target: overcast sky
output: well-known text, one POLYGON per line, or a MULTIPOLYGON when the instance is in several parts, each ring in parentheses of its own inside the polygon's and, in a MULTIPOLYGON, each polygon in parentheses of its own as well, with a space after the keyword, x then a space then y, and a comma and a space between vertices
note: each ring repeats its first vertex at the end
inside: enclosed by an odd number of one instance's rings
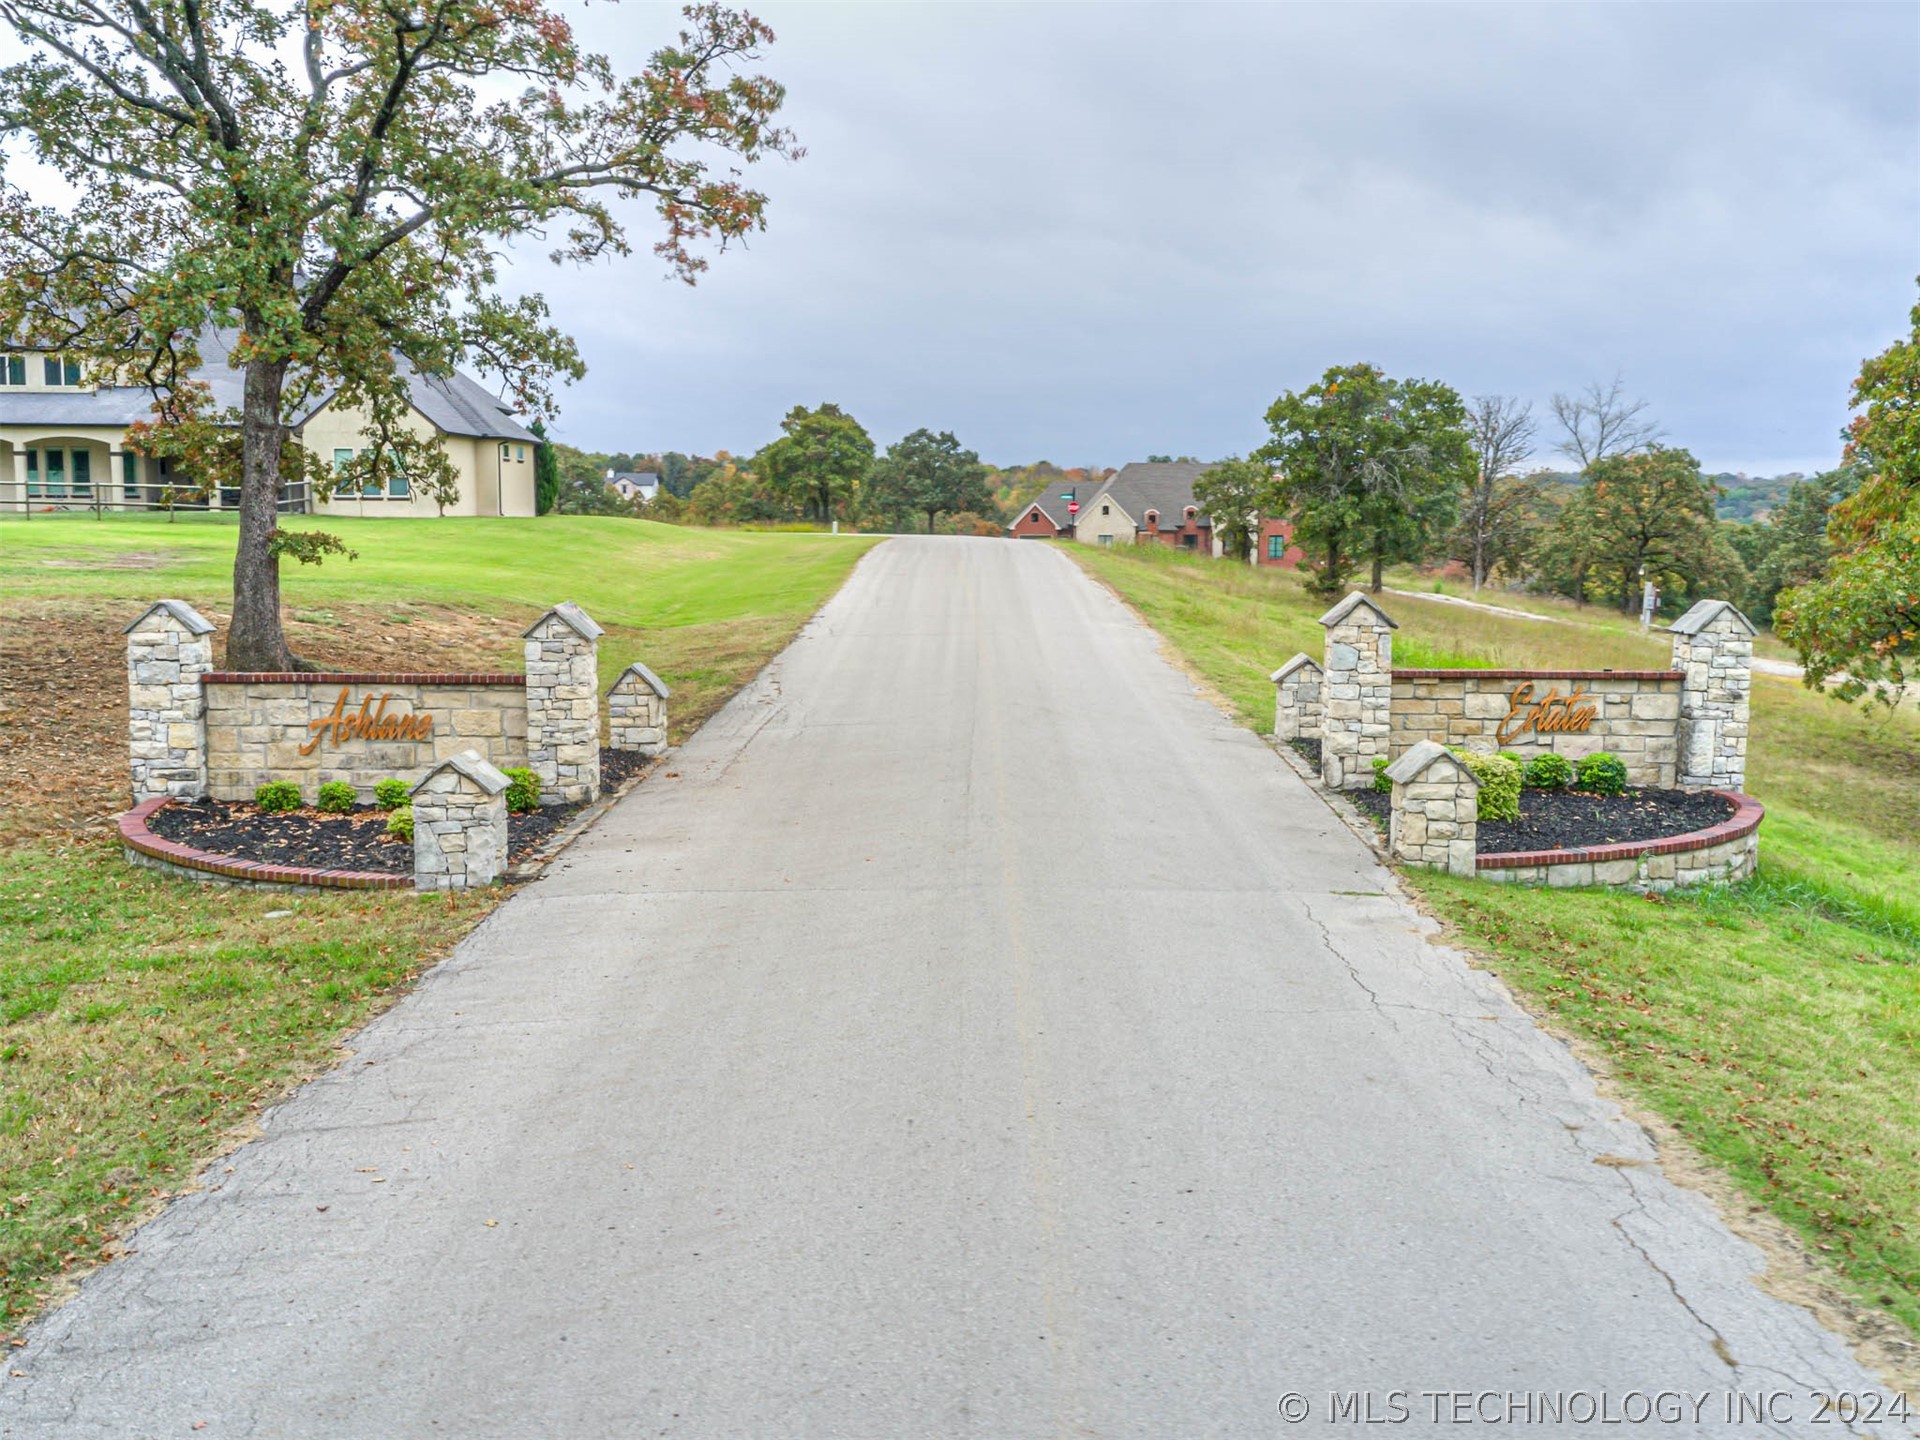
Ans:
MULTIPOLYGON (((768 232, 720 258, 695 290, 665 279, 648 253, 581 272, 531 275, 579 340, 591 374, 563 395, 562 437, 594 449, 754 450, 794 403, 840 402, 884 444, 919 426, 952 430, 990 461, 1118 464, 1156 452, 1213 458, 1261 443, 1267 405, 1336 364, 1371 360, 1392 373, 1534 400, 1619 371, 1668 433, 1714 470, 1813 470, 1833 463, 1857 363, 1904 332, 1920 266, 1920 4, 1828 4, 1810 5, 829 5, 755 5, 779 36, 759 67, 790 87, 786 118, 810 153, 752 173, 771 197, 768 232)), ((636 65, 675 22, 668 6, 586 9, 586 37, 636 65)))

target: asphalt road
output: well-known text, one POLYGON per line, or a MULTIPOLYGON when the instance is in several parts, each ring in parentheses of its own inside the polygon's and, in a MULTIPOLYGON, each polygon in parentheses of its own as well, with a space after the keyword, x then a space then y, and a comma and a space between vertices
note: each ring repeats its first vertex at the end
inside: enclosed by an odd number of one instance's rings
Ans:
POLYGON ((354 1041, 355 1056, 269 1115, 264 1137, 222 1164, 37 1329, 0 1382, 0 1433, 48 1437, 1151 1436, 1353 1433, 1361 1402, 1403 1434, 1457 1434, 1462 1393, 1481 1423, 1540 1434, 1819 1434, 1811 1391, 1872 1388, 1838 1340, 1750 1283, 1761 1257, 1650 1164, 1651 1146, 1488 978, 1436 943, 1368 851, 1261 740, 1227 722, 1161 655, 1154 635, 1043 543, 897 540, 877 550, 785 655, 538 882, 503 907, 409 998, 354 1041), (1682 1423, 1611 1424, 1615 1417, 1665 1391, 1687 1395, 1682 1423), (1732 1393, 1767 1396, 1774 1425, 1725 1421, 1732 1393))

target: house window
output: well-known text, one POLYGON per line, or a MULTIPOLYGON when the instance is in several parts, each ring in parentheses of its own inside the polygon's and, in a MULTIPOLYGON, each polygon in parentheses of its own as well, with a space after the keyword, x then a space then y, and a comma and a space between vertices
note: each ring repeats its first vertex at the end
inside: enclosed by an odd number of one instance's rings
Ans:
POLYGON ((333 467, 336 474, 342 474, 353 461, 355 453, 352 448, 335 448, 333 452, 333 467))
POLYGON ((1182 547, 1192 550, 1197 549, 1197 545, 1198 537, 1197 533, 1187 533, 1182 536, 1182 547))
POLYGON ((500 457, 503 463, 511 459, 511 445, 507 443, 503 442, 500 447, 500 457))
POLYGON ((122 483, 124 497, 128 500, 139 500, 138 456, 134 451, 122 451, 122 483))
POLYGON ((516 447, 516 461, 519 463, 524 463, 526 458, 526 452, 524 444, 516 447))
POLYGON ((1097 545, 1101 547, 1110 547, 1112 543, 1113 538, 1111 534, 1102 534, 1097 537, 1097 545))
POLYGON ((56 355, 45 355, 43 359, 44 383, 49 386, 78 386, 80 382, 80 365, 76 359, 56 355))
POLYGON ((1101 514, 1104 516, 1110 515, 1111 511, 1109 505, 1103 504, 1101 507, 1101 514))
POLYGON ((1282 534, 1273 534, 1268 536, 1267 547, 1267 555, 1270 560, 1283 560, 1287 546, 1287 537, 1282 534))
POLYGON ((39 450, 29 448, 25 452, 25 459, 27 479, 27 493, 30 498, 40 496, 41 492, 39 462, 39 450))
POLYGON ((73 494, 77 497, 91 497, 90 451, 75 448, 71 453, 71 482, 73 494))
POLYGON ((0 358, 0 385, 24 386, 26 382, 26 358, 20 355, 9 355, 0 358))
POLYGON ((387 494, 389 498, 398 499, 410 498, 410 482, 399 466, 397 458, 393 462, 393 468, 387 481, 387 494))
POLYGON ((65 456, 62 450, 52 449, 44 452, 43 483, 44 494, 50 498, 64 498, 66 493, 65 456))

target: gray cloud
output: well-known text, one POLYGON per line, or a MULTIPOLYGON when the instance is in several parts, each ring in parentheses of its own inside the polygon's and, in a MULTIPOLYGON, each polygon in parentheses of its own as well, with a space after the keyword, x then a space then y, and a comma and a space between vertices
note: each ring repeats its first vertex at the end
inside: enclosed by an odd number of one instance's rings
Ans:
MULTIPOLYGON (((1903 330, 1920 251, 1920 7, 1817 5, 767 6, 779 38, 763 67, 790 86, 789 118, 811 154, 755 173, 772 197, 769 233, 716 262, 697 290, 666 282, 646 255, 577 274, 524 267, 579 339, 593 373, 564 397, 563 435, 596 448, 753 449, 791 404, 838 400, 885 442, 920 424, 952 429, 991 459, 1116 463, 1156 451, 1215 456, 1259 443, 1265 406, 1334 364, 1363 359, 1477 392, 1546 396, 1616 371, 1711 468, 1803 469, 1832 462, 1856 364, 1903 330)), ((663 7, 585 12, 591 42, 635 64, 673 22, 663 7)))

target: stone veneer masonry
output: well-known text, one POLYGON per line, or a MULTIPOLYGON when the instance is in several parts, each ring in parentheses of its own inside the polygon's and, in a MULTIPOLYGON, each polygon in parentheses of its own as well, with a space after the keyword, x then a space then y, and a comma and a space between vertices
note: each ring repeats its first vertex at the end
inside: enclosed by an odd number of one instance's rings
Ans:
POLYGON ((1726 601, 1700 601, 1669 628, 1673 636, 1673 665, 1686 676, 1679 722, 1679 784, 1689 788, 1723 788, 1743 792, 1750 716, 1752 639, 1757 631, 1742 613, 1726 601))
POLYGON ((528 764, 528 710, 524 677, 508 673, 450 673, 429 675, 397 673, 275 674, 215 673, 205 676, 207 767, 207 793, 224 800, 250 800, 258 785, 272 779, 298 782, 305 800, 312 803, 320 784, 338 779, 352 784, 363 801, 371 801, 374 783, 389 776, 411 779, 433 764, 471 748, 501 769, 528 764), (343 735, 329 722, 336 714, 351 719, 365 713, 368 723, 355 726, 373 733, 343 735), (410 732, 431 721, 426 739, 409 738, 398 722, 404 719, 410 732))
POLYGON ((212 624, 182 600, 158 600, 126 628, 129 695, 129 747, 133 804, 160 797, 201 798, 207 791, 208 767, 202 677, 212 669, 212 624))
POLYGON ((1392 784, 1388 847, 1394 858, 1406 864, 1471 876, 1476 872, 1478 781, 1464 763, 1435 741, 1422 741, 1388 767, 1386 773, 1392 784))
POLYGON ((1371 759, 1390 754, 1390 713, 1392 693, 1392 632, 1396 624, 1366 596, 1355 591, 1320 618, 1325 637, 1321 763, 1323 782, 1331 789, 1359 788, 1372 784, 1371 759))
POLYGON ((508 857, 507 776, 471 748, 442 761, 412 790, 415 887, 422 890, 460 890, 493 884, 506 869, 508 857))
POLYGON ((597 800, 600 790, 597 642, 604 630, 578 606, 566 601, 546 612, 524 633, 526 664, 525 690, 529 732, 528 763, 539 779, 542 805, 597 800))
POLYGON ((1672 789, 1676 782, 1683 675, 1674 671, 1395 670, 1391 706, 1391 748, 1397 754, 1426 739, 1468 750, 1510 752, 1525 757, 1552 751, 1574 760, 1602 749, 1618 756, 1627 767, 1629 784, 1672 789), (1587 730, 1540 733, 1530 729, 1499 743, 1495 734, 1514 707, 1515 695, 1529 685, 1528 704, 1579 693, 1582 707, 1594 712, 1587 730))
POLYGON ((645 665, 635 662, 617 678, 608 695, 609 717, 608 746, 615 751, 631 751, 650 756, 660 755, 667 747, 667 701, 671 694, 666 684, 645 665))
POLYGON ((1324 676, 1321 666, 1304 654, 1297 654, 1269 677, 1276 687, 1275 738, 1284 741, 1299 739, 1319 739, 1322 733, 1324 676))

